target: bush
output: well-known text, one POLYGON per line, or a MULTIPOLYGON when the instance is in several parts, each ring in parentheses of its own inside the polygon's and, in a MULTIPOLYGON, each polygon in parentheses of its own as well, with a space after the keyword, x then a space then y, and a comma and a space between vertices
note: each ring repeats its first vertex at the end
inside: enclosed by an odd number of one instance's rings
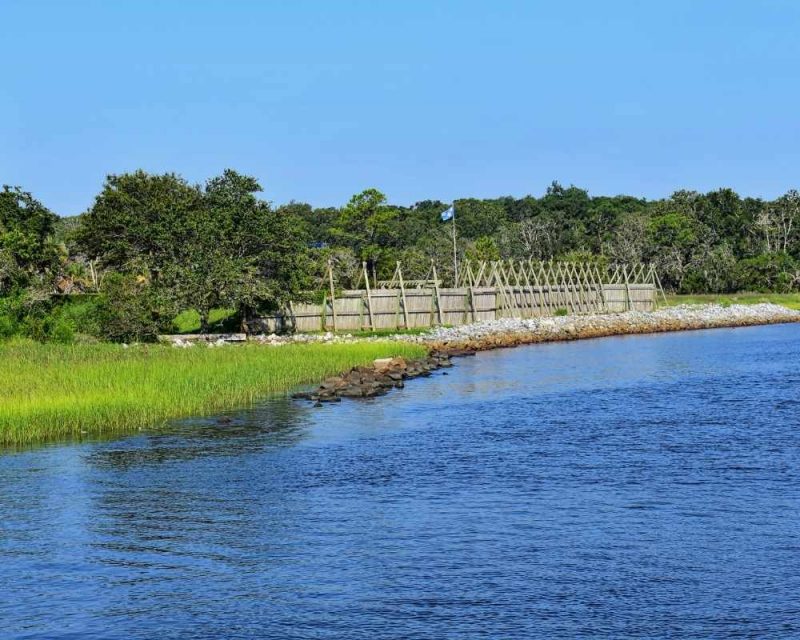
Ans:
POLYGON ((59 317, 53 319, 48 330, 48 335, 49 341, 64 344, 68 344, 74 342, 76 332, 74 323, 68 319, 63 317, 59 317))
POLYGON ((19 328, 14 318, 0 310, 0 339, 6 339, 14 336, 18 334, 19 328))
POLYGON ((739 290, 762 292, 772 292, 787 293, 796 288, 795 281, 795 274, 800 269, 800 265, 786 253, 770 253, 751 258, 740 260, 736 266, 735 279, 739 290))
POLYGON ((115 342, 154 342, 159 334, 159 325, 158 302, 147 283, 137 281, 134 277, 117 274, 110 274, 104 280, 98 307, 97 318, 99 325, 99 332, 105 339, 115 342))
POLYGON ((102 300, 98 296, 86 295, 77 295, 63 298, 58 306, 52 311, 55 318, 55 324, 70 325, 74 334, 98 337, 102 335, 102 330, 100 322, 100 309, 102 300))

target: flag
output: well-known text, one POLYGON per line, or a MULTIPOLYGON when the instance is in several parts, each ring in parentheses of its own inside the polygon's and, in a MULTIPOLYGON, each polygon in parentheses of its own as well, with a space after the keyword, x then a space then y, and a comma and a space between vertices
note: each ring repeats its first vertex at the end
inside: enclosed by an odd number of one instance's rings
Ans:
POLYGON ((455 213, 454 206, 455 205, 451 205, 448 209, 441 213, 441 220, 443 221, 447 221, 453 218, 455 213))

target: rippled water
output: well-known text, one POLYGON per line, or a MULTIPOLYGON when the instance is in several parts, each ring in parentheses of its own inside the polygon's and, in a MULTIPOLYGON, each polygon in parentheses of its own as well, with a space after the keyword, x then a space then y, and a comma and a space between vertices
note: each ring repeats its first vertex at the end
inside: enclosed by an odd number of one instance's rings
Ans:
POLYGON ((110 442, 57 445, 0 457, 0 636, 12 638, 800 638, 800 327, 787 325, 533 346, 461 359, 448 374, 412 382, 386 398, 317 409, 282 399, 236 415, 229 426, 194 419, 164 434, 148 433, 110 442))

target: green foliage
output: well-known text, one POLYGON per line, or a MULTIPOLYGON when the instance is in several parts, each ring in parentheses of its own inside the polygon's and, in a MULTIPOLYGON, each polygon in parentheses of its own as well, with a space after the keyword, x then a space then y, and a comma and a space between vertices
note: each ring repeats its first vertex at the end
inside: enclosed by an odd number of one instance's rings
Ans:
POLYGON ((368 189, 354 196, 341 210, 336 224, 331 235, 333 240, 337 245, 351 249, 358 260, 367 262, 369 271, 378 270, 379 277, 387 277, 392 271, 393 251, 399 245, 400 225, 400 209, 387 205, 386 196, 376 189, 368 189))
POLYGON ((707 247, 694 255, 692 263, 686 270, 686 275, 682 282, 681 291, 688 293, 697 293, 702 292, 719 293, 730 291, 736 287, 735 278, 736 259, 734 253, 726 243, 717 246, 707 247))
POLYGON ((500 252, 496 240, 490 236, 482 236, 469 246, 466 252, 466 258, 470 260, 479 261, 495 261, 500 259, 500 252))
POLYGON ((105 267, 121 273, 143 276, 156 283, 175 263, 191 238, 192 229, 189 223, 201 211, 202 193, 199 187, 190 185, 182 178, 174 174, 151 175, 143 171, 127 174, 109 175, 92 208, 83 215, 76 236, 77 246, 91 258, 99 259, 105 267))
POLYGON ((120 273, 112 273, 105 278, 97 315, 102 337, 113 342, 151 342, 156 340, 164 323, 159 319, 171 314, 159 312, 163 306, 154 288, 143 279, 120 273))
POLYGON ((568 314, 568 310, 564 308, 559 308, 554 311, 554 316, 558 316, 560 317, 567 316, 568 314))
MULTIPOLYGON (((276 311, 292 300, 319 299, 328 288, 327 263, 333 263, 337 289, 363 286, 364 262, 371 280, 390 279, 398 259, 408 280, 432 277, 431 262, 435 263, 440 281, 453 282, 453 223, 439 220, 448 203, 427 199, 409 207, 391 205, 381 191, 371 188, 353 196, 345 206, 318 208, 296 201, 274 208, 258 196, 262 188, 255 179, 229 170, 201 185, 192 185, 176 174, 151 175, 142 171, 109 176, 90 210, 76 218, 58 219, 27 192, 5 186, 0 196, 0 338, 21 334, 44 341, 79 341, 96 338, 124 341, 152 340, 160 332, 182 331, 237 327, 252 314, 276 311), (52 292, 98 291, 93 301, 57 301, 52 292), (215 310, 233 310, 221 326, 215 310)), ((593 261, 600 265, 643 262, 653 263, 667 291, 690 293, 730 293, 742 289, 789 292, 800 290, 800 194, 793 190, 770 202, 740 196, 729 188, 703 193, 685 190, 651 202, 629 196, 590 196, 585 190, 553 182, 542 196, 455 200, 458 260, 551 259, 593 261)))
POLYGON ((501 200, 489 200, 463 199, 455 201, 456 217, 456 223, 460 232, 468 239, 476 239, 483 236, 493 236, 507 220, 506 210, 501 200))
MULTIPOLYGON (((194 309, 188 309, 178 314, 172 321, 172 327, 175 333, 180 334, 188 334, 200 332, 201 327, 201 320, 200 313, 194 309)), ((235 321, 236 312, 235 309, 224 309, 213 309, 209 312, 208 319, 208 323, 209 329, 213 332, 220 331, 224 332, 229 331, 233 332, 238 331, 238 326, 232 325, 231 320, 235 321)))
POLYGON ((31 284, 35 279, 51 275, 57 269, 60 255, 57 247, 52 239, 55 224, 58 218, 30 194, 17 187, 4 186, 0 194, 0 295, 31 284))
MULTIPOLYGON (((276 212, 254 195, 262 189, 255 179, 227 170, 220 176, 209 180, 203 188, 192 186, 174 174, 155 176, 142 172, 108 177, 103 190, 92 208, 83 218, 76 237, 79 246, 89 257, 98 259, 106 269, 132 277, 142 278, 148 285, 139 289, 150 292, 150 297, 178 309, 194 308, 200 313, 201 331, 207 330, 211 308, 233 307, 242 315, 261 308, 274 309, 298 294, 306 284, 306 228, 294 207, 285 207, 276 212)), ((151 336, 151 324, 145 329, 145 318, 156 311, 139 305, 128 309, 135 314, 135 327, 118 327, 110 332, 115 336, 151 336)), ((117 323, 121 315, 110 309, 109 316, 117 323)), ((131 302, 130 296, 124 296, 127 304, 131 302)))
POLYGON ((62 344, 71 344, 75 338, 75 327, 73 322, 63 317, 54 318, 54 321, 49 328, 48 334, 49 341, 62 344))
POLYGON ((800 266, 792 257, 785 253, 769 253, 742 260, 737 263, 735 273, 735 280, 740 290, 768 292, 773 291, 781 293, 787 293, 798 288, 798 276, 800 272, 800 266))
POLYGON ((14 336, 19 335, 20 331, 20 327, 16 317, 8 307, 7 300, 0 299, 0 340, 8 339, 14 336))
POLYGON ((99 319, 101 297, 95 296, 75 296, 55 297, 39 300, 30 298, 24 292, 14 296, 0 297, 0 340, 17 336, 30 338, 38 341, 68 343, 75 341, 92 341, 103 336, 99 319))

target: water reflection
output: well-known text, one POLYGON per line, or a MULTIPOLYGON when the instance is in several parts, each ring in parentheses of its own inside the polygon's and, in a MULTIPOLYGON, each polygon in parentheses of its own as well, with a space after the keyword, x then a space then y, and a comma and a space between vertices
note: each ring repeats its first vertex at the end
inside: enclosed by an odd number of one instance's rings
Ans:
POLYGON ((303 438, 308 429, 309 415, 312 410, 308 404, 301 404, 282 397, 269 400, 254 408, 238 412, 219 415, 212 418, 195 418, 172 423, 167 428, 154 432, 145 432, 136 437, 117 439, 114 445, 96 449, 87 458, 87 462, 100 468, 107 466, 123 470, 142 465, 158 465, 208 456, 241 456, 293 445, 303 438))

